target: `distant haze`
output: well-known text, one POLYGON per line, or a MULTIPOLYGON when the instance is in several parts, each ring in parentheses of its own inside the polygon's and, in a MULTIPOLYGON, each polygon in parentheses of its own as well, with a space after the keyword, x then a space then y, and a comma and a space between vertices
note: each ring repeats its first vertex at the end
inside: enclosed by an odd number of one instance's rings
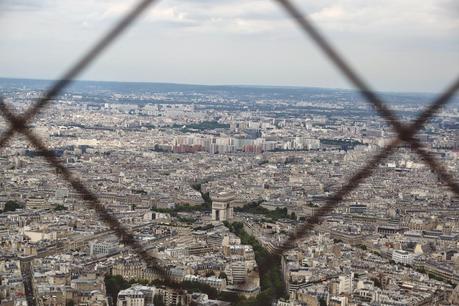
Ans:
MULTIPOLYGON (((153 6, 80 77, 84 79, 124 81, 168 82, 202 84, 244 84, 308 86, 338 88, 350 88, 348 83, 301 32, 274 1, 262 0, 201 0, 189 1, 165 0, 153 6)), ((441 91, 454 79, 459 76, 459 0, 335 0, 313 1, 295 1, 376 90, 431 92, 441 91)), ((123 16, 136 1, 126 0, 0 0, 0 77, 15 77, 55 79, 117 21, 123 16)))

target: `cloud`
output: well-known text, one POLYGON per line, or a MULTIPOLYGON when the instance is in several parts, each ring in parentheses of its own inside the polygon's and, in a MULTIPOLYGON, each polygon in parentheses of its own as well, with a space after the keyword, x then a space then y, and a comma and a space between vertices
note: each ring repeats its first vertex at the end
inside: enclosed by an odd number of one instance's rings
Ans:
MULTIPOLYGON (((101 57, 102 61, 89 70, 88 78, 133 80, 182 81, 201 83, 213 82, 295 84, 335 86, 339 77, 329 64, 311 43, 302 36, 295 24, 274 0, 162 0, 150 7, 117 42, 101 57), (188 78, 186 71, 194 71, 188 78)), ((459 48, 459 0, 293 0, 346 57, 352 60, 370 78, 378 79, 384 88, 432 89, 457 73, 459 48)), ((0 11, 5 12, 0 19, 0 33, 2 37, 0 65, 6 76, 52 76, 63 70, 74 57, 87 48, 127 13, 139 0, 0 0, 0 11)))
POLYGON ((454 29, 457 29, 457 22, 449 18, 445 18, 445 13, 438 9, 439 2, 443 0, 425 0, 421 1, 409 0, 402 1, 396 0, 374 1, 342 0, 327 4, 311 14, 311 17, 318 23, 332 30, 364 33, 363 32, 378 34, 383 33, 392 33, 396 35, 405 33, 410 35, 423 33, 425 35, 436 35, 441 32, 446 31, 449 36, 454 29))
POLYGON ((50 0, 3 0, 1 1, 0 2, 0 11, 6 13, 17 11, 33 11, 42 10, 48 6, 46 5, 49 5, 50 0))
POLYGON ((453 30, 459 30, 459 1, 455 0, 438 0, 436 3, 436 13, 440 16, 444 17, 447 21, 448 20, 450 24, 450 28, 453 30))
MULTIPOLYGON (((397 34, 404 33, 431 35, 435 36, 442 31, 449 35, 459 29, 459 0, 384 0, 378 1, 356 0, 324 0, 320 1, 298 0, 295 3, 313 20, 325 30, 335 32, 386 34, 393 32, 397 34)), ((263 0, 221 0, 217 1, 207 0, 184 1, 180 0, 163 0, 149 9, 137 23, 142 24, 155 24, 161 26, 161 30, 167 30, 168 25, 173 32, 178 27, 201 33, 208 31, 209 33, 224 32, 238 34, 256 34, 277 33, 281 30, 291 28, 292 22, 275 1, 263 0)), ((113 22, 126 14, 137 1, 133 0, 81 0, 77 2, 69 0, 0 0, 7 11, 40 11, 49 10, 52 6, 56 15, 65 13, 70 20, 78 20, 83 27, 95 26, 101 22, 113 22)))
MULTIPOLYGON (((217 3, 208 0, 188 1, 167 0, 161 2, 153 8, 144 13, 138 23, 145 24, 173 25, 173 29, 177 27, 190 28, 195 31, 200 32, 208 31, 213 32, 218 31, 240 33, 250 33, 259 32, 273 27, 276 25, 269 26, 267 21, 272 21, 269 15, 273 12, 274 5, 264 0, 247 1, 223 0, 217 3)), ((104 10, 100 15, 101 20, 120 18, 127 13, 135 2, 131 1, 113 1, 108 5, 106 5, 104 10)))

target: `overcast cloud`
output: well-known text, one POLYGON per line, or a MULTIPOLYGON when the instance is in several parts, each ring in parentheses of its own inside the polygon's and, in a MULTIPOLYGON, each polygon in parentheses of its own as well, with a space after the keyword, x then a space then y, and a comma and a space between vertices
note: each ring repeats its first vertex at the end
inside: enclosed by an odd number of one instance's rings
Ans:
MULTIPOLYGON (((349 85, 286 15, 275 2, 267 0, 200 0, 190 1, 164 0, 153 6, 105 53, 82 75, 81 79, 104 80, 170 82, 204 84, 244 84, 289 85, 332 87, 349 87, 349 85)), ((379 90, 408 91, 440 91, 459 74, 459 0, 314 0, 296 0, 298 4, 374 87, 379 90)), ((0 34, 2 38, 0 45, 0 77, 57 78, 85 50, 126 13, 135 1, 127 0, 0 0, 0 34)))

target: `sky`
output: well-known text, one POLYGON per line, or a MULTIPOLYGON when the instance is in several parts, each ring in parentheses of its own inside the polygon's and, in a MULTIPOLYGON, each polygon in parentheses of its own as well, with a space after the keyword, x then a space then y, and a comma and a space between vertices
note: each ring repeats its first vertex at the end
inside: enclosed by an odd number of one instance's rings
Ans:
MULTIPOLYGON (((218 84, 269 85, 341 88, 352 88, 349 84, 316 47, 299 29, 274 0, 162 0, 152 6, 104 53, 78 78, 88 80, 163 82, 201 84, 218 84)), ((341 53, 374 89, 384 91, 440 92, 459 75, 459 0, 297 0, 294 1, 341 53)), ((72 64, 138 1, 130 0, 0 0, 0 77, 56 79, 72 64)))

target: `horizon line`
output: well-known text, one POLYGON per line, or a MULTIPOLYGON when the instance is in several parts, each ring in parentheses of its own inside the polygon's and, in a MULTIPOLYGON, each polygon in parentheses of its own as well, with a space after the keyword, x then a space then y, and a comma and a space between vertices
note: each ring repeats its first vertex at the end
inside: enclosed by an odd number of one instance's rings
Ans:
MULTIPOLYGON (((333 90, 339 90, 359 93, 360 90, 354 88, 332 87, 311 86, 301 85, 274 85, 252 84, 201 84, 181 82, 157 81, 129 81, 107 80, 78 79, 77 79, 71 81, 71 83, 76 82, 88 82, 111 83, 138 84, 147 84, 170 85, 197 86, 195 87, 220 87, 251 88, 259 88, 298 89, 310 89, 333 90)), ((409 91, 387 90, 373 90, 377 93, 388 94, 407 94, 430 95, 436 95, 440 92, 422 91, 409 91)), ((60 79, 37 78, 31 77, 8 77, 0 76, 0 80, 17 80, 38 81, 55 82, 60 79)), ((69 87, 71 87, 70 83, 69 87)))

